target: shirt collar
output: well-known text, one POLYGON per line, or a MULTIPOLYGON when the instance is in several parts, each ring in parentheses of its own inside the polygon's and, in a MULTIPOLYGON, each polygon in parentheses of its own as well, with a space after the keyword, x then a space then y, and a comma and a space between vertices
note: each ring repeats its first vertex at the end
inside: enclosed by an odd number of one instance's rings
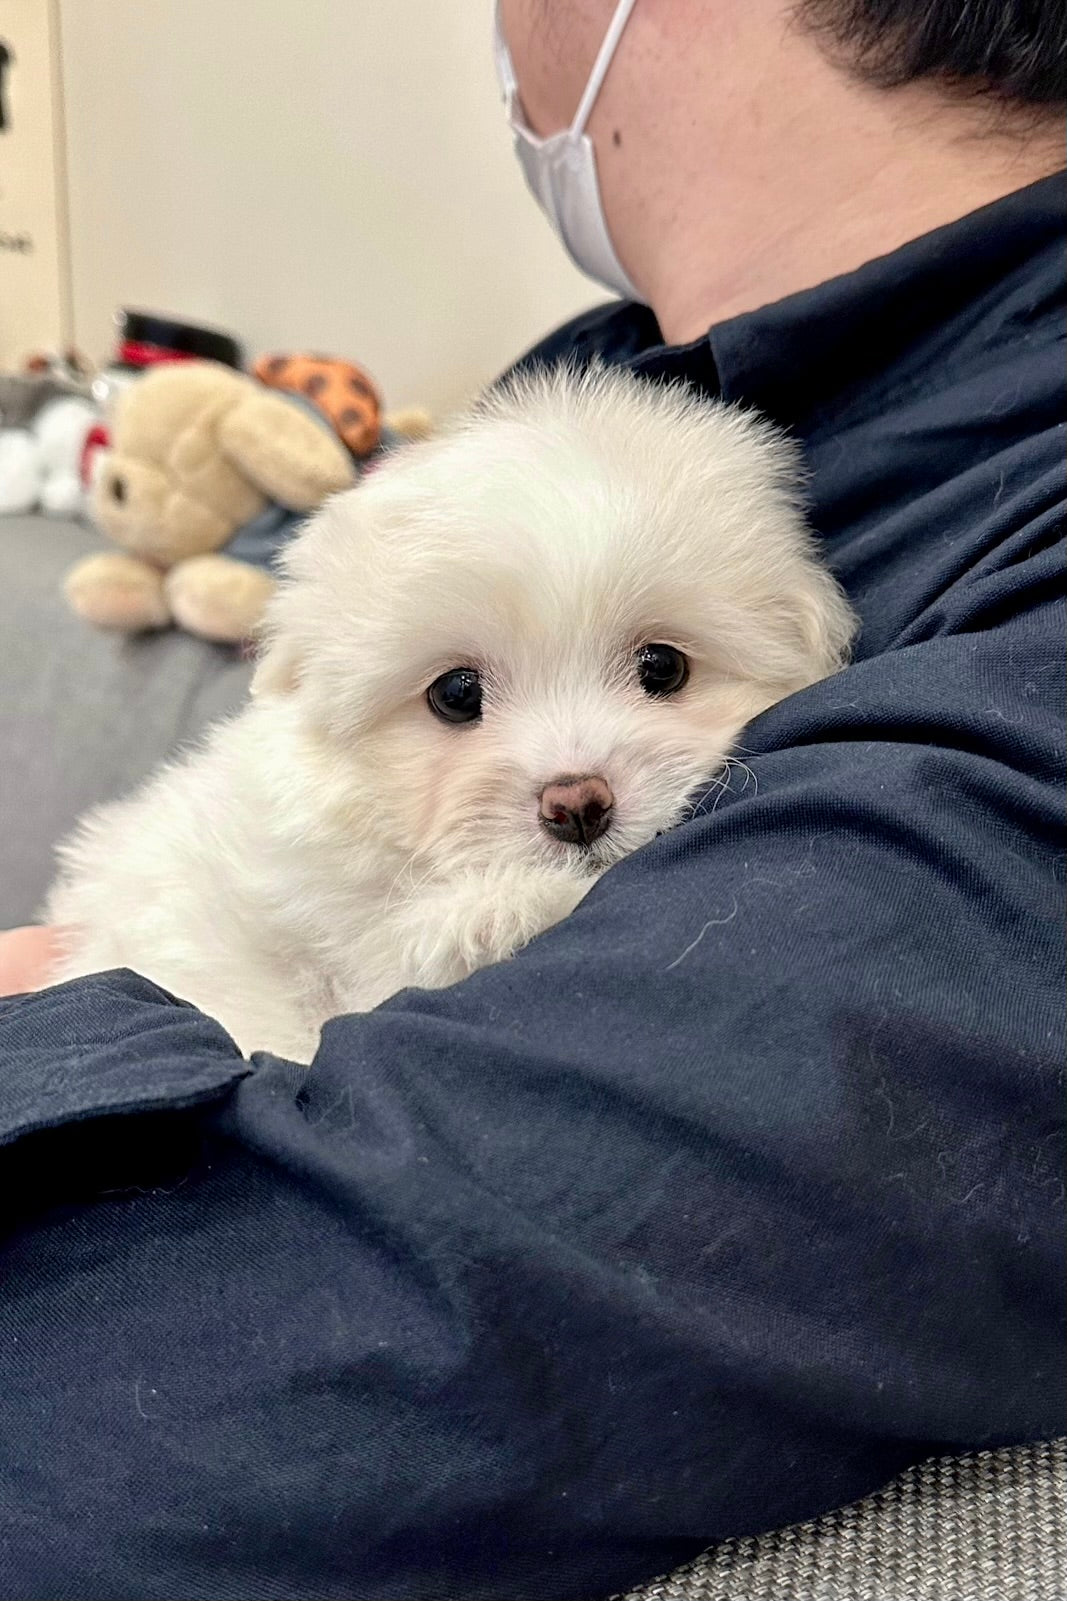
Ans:
POLYGON ((861 384, 906 382, 909 352, 922 348, 928 365, 930 336, 952 338, 954 355, 969 337, 986 348, 1022 317, 1032 316, 1051 300, 1063 305, 1063 247, 1067 173, 1060 171, 828 282, 716 325, 703 338, 683 346, 664 345, 651 311, 635 306, 618 307, 607 322, 590 323, 590 355, 603 354, 657 378, 681 378, 708 393, 754 407, 784 423, 794 425, 861 384))

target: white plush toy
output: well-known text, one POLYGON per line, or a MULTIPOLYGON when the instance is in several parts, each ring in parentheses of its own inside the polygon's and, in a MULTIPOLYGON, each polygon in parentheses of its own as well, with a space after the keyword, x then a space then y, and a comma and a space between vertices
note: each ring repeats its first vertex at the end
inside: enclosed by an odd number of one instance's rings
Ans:
POLYGON ((92 402, 79 396, 66 396, 49 401, 27 426, 0 429, 0 513, 19 513, 37 509, 54 516, 76 516, 85 509, 87 496, 81 481, 81 459, 88 435, 101 418, 92 402))
POLYGON ((38 503, 40 490, 39 452, 36 441, 28 428, 11 428, 0 429, 0 513, 17 513, 33 509, 38 503))

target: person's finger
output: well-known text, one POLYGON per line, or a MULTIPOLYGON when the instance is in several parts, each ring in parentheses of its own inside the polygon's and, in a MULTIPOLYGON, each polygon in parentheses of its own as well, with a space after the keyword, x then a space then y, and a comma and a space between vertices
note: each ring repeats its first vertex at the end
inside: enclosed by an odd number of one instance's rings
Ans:
POLYGON ((48 982, 48 975, 60 956, 62 930, 49 926, 23 926, 0 933, 0 996, 18 994, 39 988, 48 982))

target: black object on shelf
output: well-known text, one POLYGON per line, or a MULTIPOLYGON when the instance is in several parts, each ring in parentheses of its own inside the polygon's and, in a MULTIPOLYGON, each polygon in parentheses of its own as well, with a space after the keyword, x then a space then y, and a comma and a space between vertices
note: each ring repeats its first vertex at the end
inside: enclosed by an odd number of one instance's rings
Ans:
POLYGON ((238 341, 226 333, 199 325, 179 321, 164 315, 125 308, 118 315, 119 336, 116 366, 140 367, 175 358, 212 360, 237 369, 242 367, 242 352, 238 341))

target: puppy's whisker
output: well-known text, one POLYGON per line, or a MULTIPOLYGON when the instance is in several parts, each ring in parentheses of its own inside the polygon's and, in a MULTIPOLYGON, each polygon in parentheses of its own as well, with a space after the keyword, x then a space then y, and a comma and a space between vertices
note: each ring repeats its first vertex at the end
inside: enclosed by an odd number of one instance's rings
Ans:
POLYGON ((420 853, 416 850, 410 853, 404 860, 391 881, 383 903, 383 912, 388 912, 401 883, 407 877, 409 884, 409 890, 414 887, 414 878, 413 874, 414 866, 420 853))
POLYGON ((758 793, 758 779, 753 770, 745 763, 734 757, 726 757, 724 768, 724 781, 711 809, 713 816, 723 796, 730 790, 731 785, 730 781, 732 769, 737 768, 744 772, 745 780, 739 793, 744 794, 751 780, 754 791, 753 799, 758 793))
POLYGON ((732 767, 738 768, 746 775, 741 794, 747 790, 750 780, 753 786, 754 796, 758 794, 758 778, 754 771, 744 762, 734 757, 726 757, 726 763, 727 771, 732 767))
POLYGON ((728 782, 728 767, 725 761, 722 770, 714 776, 711 782, 699 797, 689 803, 689 815, 694 816, 698 813, 713 792, 722 790, 728 782))
POLYGON ((407 905, 415 898, 420 888, 433 877, 436 870, 432 862, 428 864, 423 872, 416 878, 414 868, 421 855, 422 851, 416 851, 407 860, 394 879, 387 894, 383 910, 383 915, 388 913, 396 904, 407 905), (402 895, 397 894, 401 882, 406 874, 408 882, 402 895))

